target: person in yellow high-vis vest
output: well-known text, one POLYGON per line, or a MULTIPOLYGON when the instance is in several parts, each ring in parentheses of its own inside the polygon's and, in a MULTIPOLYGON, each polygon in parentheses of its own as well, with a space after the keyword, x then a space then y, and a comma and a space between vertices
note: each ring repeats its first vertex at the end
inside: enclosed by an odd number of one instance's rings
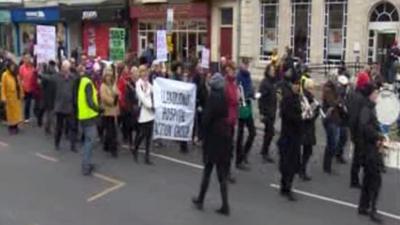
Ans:
POLYGON ((81 125, 84 137, 83 154, 82 167, 82 171, 83 175, 88 176, 92 174, 94 167, 91 161, 94 141, 96 137, 96 133, 97 131, 96 127, 98 118, 101 110, 98 103, 97 91, 94 84, 89 76, 85 75, 85 73, 81 72, 81 77, 77 85, 76 96, 77 106, 76 110, 77 117, 81 125))

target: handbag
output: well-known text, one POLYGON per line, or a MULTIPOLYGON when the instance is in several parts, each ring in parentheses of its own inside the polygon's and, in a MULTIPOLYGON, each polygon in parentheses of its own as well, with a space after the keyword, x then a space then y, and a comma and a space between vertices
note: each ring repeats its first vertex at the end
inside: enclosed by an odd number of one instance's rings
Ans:
POLYGON ((252 106, 250 101, 245 104, 246 105, 241 105, 239 108, 239 119, 248 119, 252 117, 252 106))

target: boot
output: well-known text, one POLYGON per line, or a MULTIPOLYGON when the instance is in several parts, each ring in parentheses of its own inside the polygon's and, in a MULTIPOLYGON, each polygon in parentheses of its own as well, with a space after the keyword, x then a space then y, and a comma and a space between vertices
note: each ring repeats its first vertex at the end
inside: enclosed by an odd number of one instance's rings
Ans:
POLYGON ((370 214, 370 217, 371 221, 372 221, 378 224, 382 224, 383 223, 383 219, 382 218, 376 211, 372 211, 370 214))
POLYGON ((197 209, 199 210, 203 210, 203 202, 197 198, 192 198, 192 202, 197 209))

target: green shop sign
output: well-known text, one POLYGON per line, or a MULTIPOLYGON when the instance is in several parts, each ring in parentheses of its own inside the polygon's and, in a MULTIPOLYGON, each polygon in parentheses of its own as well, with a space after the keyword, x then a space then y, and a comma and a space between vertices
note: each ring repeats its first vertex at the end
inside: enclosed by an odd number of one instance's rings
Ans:
POLYGON ((124 28, 110 28, 109 49, 110 54, 109 54, 111 62, 112 61, 123 61, 125 58, 125 37, 126 33, 124 28))

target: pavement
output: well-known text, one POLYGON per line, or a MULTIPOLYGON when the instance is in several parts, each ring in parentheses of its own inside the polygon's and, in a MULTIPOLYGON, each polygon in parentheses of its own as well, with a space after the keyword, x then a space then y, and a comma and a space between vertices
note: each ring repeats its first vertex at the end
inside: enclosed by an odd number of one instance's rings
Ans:
MULTIPOLYGON (((121 145, 119 159, 114 159, 102 151, 99 143, 96 147, 94 159, 98 169, 93 177, 83 177, 80 173, 80 153, 71 153, 65 140, 59 152, 54 150, 52 137, 46 136, 42 130, 32 125, 25 125, 18 136, 9 136, 5 127, 0 126, 0 225, 181 225, 242 225, 246 224, 251 225, 368 225, 373 224, 369 219, 358 215, 356 209, 360 191, 349 188, 349 165, 334 164, 335 175, 327 176, 322 171, 321 162, 325 139, 322 127, 318 124, 317 129, 318 143, 310 163, 310 173, 314 179, 310 182, 303 182, 297 179, 294 185, 299 201, 294 203, 289 202, 278 194, 279 174, 276 164, 263 164, 258 153, 261 146, 262 131, 258 131, 258 135, 250 156, 251 168, 249 172, 233 171, 238 183, 229 186, 229 193, 231 208, 231 217, 215 215, 214 210, 220 206, 219 187, 214 174, 206 199, 204 212, 198 211, 191 205, 190 199, 198 193, 202 172, 200 147, 192 146, 189 154, 183 155, 179 153, 178 146, 173 142, 165 141, 165 148, 155 148, 153 154, 154 167, 143 164, 143 154, 139 159, 139 164, 135 164, 130 153, 121 145)), ((400 225, 400 170, 389 168, 383 179, 383 185, 378 206, 387 225, 400 225)), ((273 157, 277 158, 275 144, 272 149, 273 157)))

